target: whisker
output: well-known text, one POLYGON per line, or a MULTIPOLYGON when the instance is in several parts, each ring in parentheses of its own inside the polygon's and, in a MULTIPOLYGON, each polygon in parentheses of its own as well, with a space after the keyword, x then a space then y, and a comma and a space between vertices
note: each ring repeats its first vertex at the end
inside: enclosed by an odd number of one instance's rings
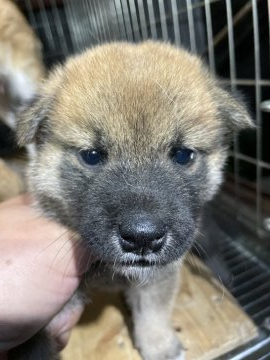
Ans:
POLYGON ((202 245, 200 243, 196 241, 194 241, 193 245, 195 249, 198 253, 200 256, 204 256, 209 257, 202 245))
POLYGON ((175 103, 175 101, 172 97, 171 98, 167 92, 156 79, 155 81, 165 95, 172 103, 175 103))
POLYGON ((76 247, 77 242, 81 241, 79 240, 81 239, 77 239, 74 243, 74 239, 76 239, 76 234, 72 234, 60 247, 53 259, 51 263, 50 268, 54 265, 57 258, 60 254, 62 250, 63 250, 65 246, 69 241, 73 242, 72 246, 68 249, 64 255, 60 260, 63 260, 68 253, 70 253, 71 249, 72 251, 75 245, 76 247))
POLYGON ((61 239, 61 238, 69 232, 69 230, 65 230, 64 232, 51 242, 45 247, 41 250, 40 250, 39 254, 40 254, 46 250, 51 246, 61 239))
MULTIPOLYGON (((65 272, 64 270, 62 281, 64 281, 65 277, 66 277, 67 271, 71 261, 73 258, 73 254, 72 254, 65 268, 65 272)), ((73 250, 74 248, 77 249, 80 245, 80 241, 78 241, 80 240, 76 241, 73 245, 71 249, 73 250)), ((84 256, 83 252, 78 260, 78 271, 79 273, 79 268, 80 260, 81 262, 83 256, 84 256)))

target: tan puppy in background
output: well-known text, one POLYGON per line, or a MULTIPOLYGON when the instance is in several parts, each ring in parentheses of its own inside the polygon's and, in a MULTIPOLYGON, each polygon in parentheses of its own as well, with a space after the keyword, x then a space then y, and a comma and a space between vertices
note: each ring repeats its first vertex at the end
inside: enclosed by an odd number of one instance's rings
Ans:
POLYGON ((45 69, 43 65, 41 51, 42 47, 40 42, 32 29, 13 1, 9 0, 0 0, 0 119, 13 128, 15 123, 14 112, 18 105, 22 104, 32 99, 37 91, 40 81, 45 75, 45 69))
MULTIPOLYGON (((183 351, 179 340, 170 323, 170 317, 177 286, 179 267, 184 256, 191 246, 197 230, 204 204, 217 192, 222 180, 222 172, 233 131, 253 126, 252 122, 244 107, 219 86, 197 57, 167 44, 148 41, 140 44, 114 43, 97 47, 70 59, 51 74, 34 103, 24 113, 18 124, 17 134, 20 145, 34 143, 36 147, 35 157, 31 161, 29 171, 30 189, 43 213, 70 228, 80 236, 80 240, 90 251, 96 261, 87 274, 89 287, 117 287, 123 290, 132 312, 134 329, 134 341, 144 360, 175 360, 183 357, 183 351)), ((51 341, 39 334, 36 338, 16 349, 10 359, 52 360, 56 358, 51 341)), ((82 292, 90 291, 82 285, 82 292)), ((70 304, 63 311, 70 309, 70 304)))
MULTIPOLYGON (((14 129, 16 120, 15 115, 17 109, 22 105, 30 101, 36 93, 39 85, 45 74, 45 69, 42 61, 41 44, 34 32, 14 2, 10 0, 0 0, 0 122, 3 122, 10 127, 14 129)), ((25 188, 24 183, 20 175, 9 166, 9 164, 0 159, 0 202, 18 194, 25 188)))

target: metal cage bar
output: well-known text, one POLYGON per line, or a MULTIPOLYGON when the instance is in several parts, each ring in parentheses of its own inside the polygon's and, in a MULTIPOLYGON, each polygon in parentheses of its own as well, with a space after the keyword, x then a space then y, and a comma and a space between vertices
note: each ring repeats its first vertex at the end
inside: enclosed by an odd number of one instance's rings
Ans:
POLYGON ((206 24, 207 39, 208 47, 208 56, 210 69, 214 75, 215 74, 216 74, 215 62, 214 58, 214 54, 213 35, 212 23, 211 14, 211 1, 209 0, 205 0, 205 5, 204 3, 205 8, 206 24))
POLYGON ((181 42, 181 36, 179 24, 178 9, 177 5, 177 1, 175 0, 171 0, 172 16, 173 20, 174 36, 174 40, 176 45, 180 46, 181 42))
POLYGON ((162 38, 166 41, 169 39, 167 26, 166 21, 166 16, 164 4, 164 0, 158 0, 159 10, 160 14, 160 18, 162 34, 162 38))
POLYGON ((155 16, 154 12, 153 3, 152 1, 147 1, 147 3, 149 15, 150 20, 151 36, 153 39, 157 39, 157 34, 156 23, 155 16))
POLYGON ((139 14, 140 23, 141 27, 142 39, 144 39, 144 40, 148 38, 147 25, 145 12, 144 7, 143 0, 139 0, 137 1, 139 14))
POLYGON ((196 40, 195 35, 194 18, 193 13, 193 9, 191 0, 186 0, 187 11, 188 23, 190 38, 190 42, 191 52, 195 53, 196 55, 197 51, 196 40))
POLYGON ((252 0, 253 27, 254 37, 254 49, 255 71, 255 83, 256 97, 256 120, 257 124, 256 135, 256 218, 257 232, 259 232, 262 219, 261 216, 261 176, 262 176, 260 163, 262 154, 261 153, 261 138, 262 140, 261 131, 261 112, 260 108, 261 98, 261 88, 258 82, 261 76, 260 63, 260 51, 259 34, 258 21, 257 4, 256 0, 252 0))
MULTIPOLYGON (((231 0, 226 0, 226 6, 227 26, 228 30, 229 54, 230 79, 231 84, 230 84, 232 92, 236 92, 237 87, 236 86, 236 73, 235 54, 234 41, 233 26, 233 22, 232 7, 231 0)), ((239 148, 238 139, 236 133, 234 133, 234 180, 236 204, 237 207, 239 201, 238 197, 239 191, 239 164, 237 156, 236 156, 239 152, 239 148)))

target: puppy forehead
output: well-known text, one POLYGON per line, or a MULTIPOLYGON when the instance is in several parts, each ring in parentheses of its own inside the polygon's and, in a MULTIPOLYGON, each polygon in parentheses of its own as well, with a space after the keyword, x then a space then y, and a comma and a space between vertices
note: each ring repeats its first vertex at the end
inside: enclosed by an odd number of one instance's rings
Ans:
POLYGON ((152 139, 155 143, 167 141, 178 133, 182 139, 186 138, 190 145, 196 147, 199 142, 205 142, 205 135, 209 141, 216 136, 219 126, 216 114, 216 107, 211 94, 212 81, 197 58, 183 51, 164 44, 148 42, 138 45, 123 43, 112 44, 98 47, 70 60, 64 68, 61 84, 55 98, 55 104, 53 109, 54 131, 65 141, 75 142, 75 146, 88 147, 97 132, 102 134, 114 141, 122 143, 136 140, 144 142, 146 147, 152 139))

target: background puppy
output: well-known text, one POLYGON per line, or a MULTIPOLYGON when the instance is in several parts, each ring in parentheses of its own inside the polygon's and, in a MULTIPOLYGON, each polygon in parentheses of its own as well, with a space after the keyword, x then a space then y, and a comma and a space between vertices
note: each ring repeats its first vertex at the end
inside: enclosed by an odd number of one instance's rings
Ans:
POLYGON ((13 1, 9 0, 0 0, 0 93, 0 119, 13 128, 15 123, 14 113, 19 104, 23 104, 31 99, 37 91, 40 81, 45 76, 45 71, 42 60, 41 45, 30 26, 13 1))
MULTIPOLYGON (((36 142, 36 154, 31 162, 29 171, 30 187, 40 208, 47 215, 61 222, 80 235, 81 240, 97 260, 96 264, 87 275, 91 286, 102 284, 108 288, 111 281, 123 288, 133 314, 135 343, 145 360, 178 359, 183 354, 180 343, 170 324, 170 314, 177 285, 178 268, 182 258, 190 247, 197 230, 203 206, 216 193, 222 180, 222 173, 232 132, 252 126, 252 122, 243 106, 235 101, 228 93, 221 89, 198 58, 180 49, 165 44, 150 42, 140 44, 114 43, 97 47, 71 59, 52 73, 31 108, 26 110, 18 125, 18 140, 20 145, 36 142)), ((17 349, 16 355, 22 354, 23 349, 17 349)), ((45 354, 38 359, 48 359, 45 354)))
MULTIPOLYGON (((9 128, 15 129, 15 113, 19 106, 31 100, 36 92, 41 80, 45 74, 45 69, 42 62, 41 45, 30 26, 13 1, 9 0, 0 0, 0 131, 2 136, 0 138, 0 157, 1 155, 1 148, 6 146, 9 150, 13 149, 15 141, 12 133, 9 128), (9 125, 6 128, 4 124, 9 125)), ((18 172, 8 166, 4 161, 0 159, 0 202, 21 192, 24 188, 24 182, 18 172)))

